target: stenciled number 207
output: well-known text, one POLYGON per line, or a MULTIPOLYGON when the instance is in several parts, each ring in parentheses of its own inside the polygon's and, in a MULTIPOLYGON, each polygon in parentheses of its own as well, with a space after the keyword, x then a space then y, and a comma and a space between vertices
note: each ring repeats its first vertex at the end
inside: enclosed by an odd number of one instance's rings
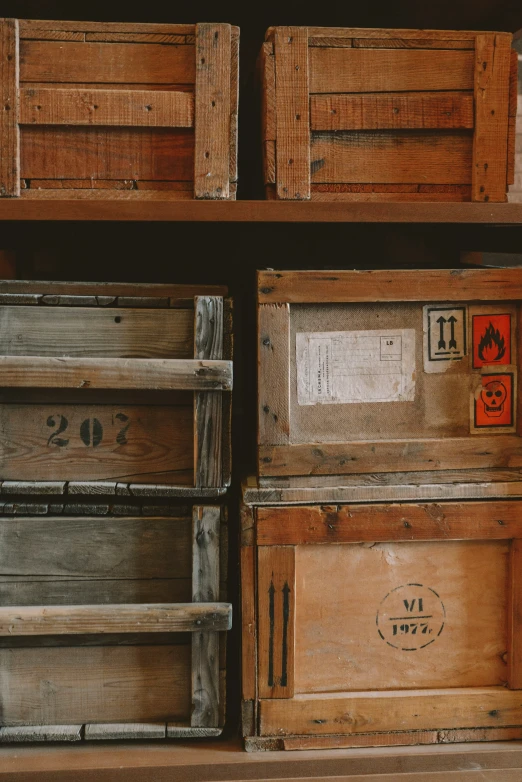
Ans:
MULTIPOLYGON (((50 435, 47 442, 48 446, 66 447, 70 441, 69 436, 61 436, 66 433, 70 436, 69 421, 64 415, 52 415, 47 418, 46 424, 54 430, 50 435)), ((79 425, 79 437, 84 445, 95 447, 102 443, 104 436, 104 431, 102 423, 96 417, 91 418, 87 418, 79 425)), ((123 413, 117 413, 114 417, 115 420, 120 422, 122 426, 116 435, 116 443, 119 445, 124 445, 128 442, 127 435, 131 422, 128 416, 123 413)))

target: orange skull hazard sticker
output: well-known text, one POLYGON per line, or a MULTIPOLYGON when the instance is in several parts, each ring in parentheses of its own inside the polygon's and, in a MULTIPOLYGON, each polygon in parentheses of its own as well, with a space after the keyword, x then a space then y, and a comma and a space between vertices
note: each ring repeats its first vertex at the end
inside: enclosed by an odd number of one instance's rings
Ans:
POLYGON ((475 428, 489 427, 489 428, 514 426, 514 415, 513 406, 514 396, 513 392, 514 378, 513 373, 492 373, 481 376, 482 386, 479 393, 475 398, 474 421, 475 428))
POLYGON ((511 365, 511 314, 485 314, 483 315, 474 315, 472 319, 473 351, 473 368, 477 369, 484 366, 499 365, 511 365))

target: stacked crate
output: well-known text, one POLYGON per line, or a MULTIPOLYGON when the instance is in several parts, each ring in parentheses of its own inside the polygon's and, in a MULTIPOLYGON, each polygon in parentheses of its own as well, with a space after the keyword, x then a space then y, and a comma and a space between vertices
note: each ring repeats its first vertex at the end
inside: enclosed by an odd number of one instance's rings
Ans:
POLYGON ((522 738, 520 601, 522 462, 518 377, 522 290, 522 271, 518 269, 262 272, 258 273, 258 477, 245 484, 242 511, 243 732, 247 749, 290 749, 432 743, 522 738))
POLYGON ((2 669, 0 741, 186 737, 220 735, 224 722, 226 632, 231 624, 231 605, 226 602, 227 512, 216 500, 224 495, 230 482, 230 428, 232 375, 231 308, 226 289, 214 286, 35 283, 2 282, 0 292, 2 390, 0 403, 2 423, 0 601, 0 638, 2 669))

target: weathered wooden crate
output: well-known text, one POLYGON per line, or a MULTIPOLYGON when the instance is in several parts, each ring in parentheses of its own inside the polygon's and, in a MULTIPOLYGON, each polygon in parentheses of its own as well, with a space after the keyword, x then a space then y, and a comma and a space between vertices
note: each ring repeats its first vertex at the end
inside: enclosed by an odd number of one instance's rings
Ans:
POLYGON ((463 269, 453 270, 335 271, 264 271, 258 273, 259 431, 258 473, 267 480, 287 476, 311 476, 414 471, 522 467, 521 415, 517 379, 520 356, 520 303, 522 299, 522 269, 463 269))
POLYGON ((348 485, 344 500, 332 491, 333 503, 324 504, 325 490, 309 489, 306 506, 285 504, 287 497, 295 503, 296 491, 266 489, 251 481, 244 494, 241 556, 243 732, 247 749, 310 749, 522 739, 522 634, 521 615, 522 529, 520 509, 522 486, 519 474, 494 485, 491 476, 452 476, 474 501, 459 500, 455 485, 422 485, 418 477, 410 476, 410 486, 382 485, 380 494, 364 479, 358 487, 348 485))
POLYGON ((1 503, 0 509, 0 653, 2 676, 0 687, 0 742, 126 738, 165 738, 220 735, 224 723, 226 632, 231 622, 231 605, 226 602, 227 556, 226 514, 219 506, 145 505, 114 503, 50 503, 45 501, 1 503))
POLYGON ((0 83, 4 102, 0 123, 0 196, 51 198, 65 188, 69 198, 112 198, 235 199, 237 172, 237 134, 239 29, 228 24, 204 24, 190 25, 69 22, 61 21, 0 19, 0 83))
POLYGON ((230 427, 232 378, 231 311, 225 288, 214 286, 15 282, 0 283, 0 415, 2 435, 0 446, 0 493, 156 495, 209 497, 223 494, 230 482, 230 427))
POLYGON ((517 94, 517 53, 511 50, 510 33, 461 31, 283 27, 269 28, 260 56, 265 184, 268 198, 289 199, 389 201, 505 201, 508 185, 514 181, 515 130, 517 94))

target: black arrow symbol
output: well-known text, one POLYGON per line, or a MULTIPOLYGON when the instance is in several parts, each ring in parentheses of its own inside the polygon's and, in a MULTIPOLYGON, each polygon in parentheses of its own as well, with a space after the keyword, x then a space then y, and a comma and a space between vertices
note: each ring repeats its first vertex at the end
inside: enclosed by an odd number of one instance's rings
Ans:
POLYGON ((289 598, 291 589, 286 581, 282 590, 283 594, 283 623, 282 646, 282 661, 281 686, 286 688, 288 681, 288 629, 290 609, 289 598))
POLYGON ((268 686, 273 688, 274 684, 274 637, 275 615, 275 588, 272 580, 269 589, 269 623, 270 627, 269 632, 269 651, 268 674, 268 686))
POLYGON ((446 343, 444 337, 444 326, 446 322, 447 322, 445 318, 441 316, 436 322, 440 324, 440 336, 438 344, 438 349, 445 348, 446 348, 446 343))
POLYGON ((455 324, 457 320, 454 316, 450 316, 448 320, 448 321, 451 325, 451 336, 448 347, 457 349, 457 343, 455 337, 455 324))

